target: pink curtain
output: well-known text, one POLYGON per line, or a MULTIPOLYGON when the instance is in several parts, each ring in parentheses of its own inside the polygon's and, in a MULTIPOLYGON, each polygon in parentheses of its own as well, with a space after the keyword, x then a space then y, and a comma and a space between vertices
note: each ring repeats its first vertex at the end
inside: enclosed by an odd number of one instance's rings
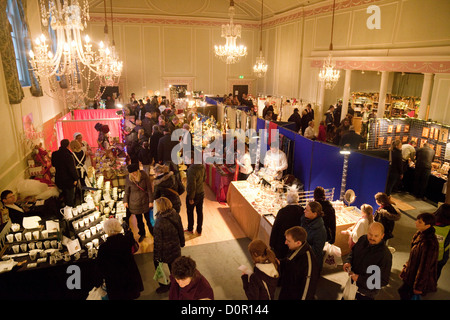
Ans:
POLYGON ((111 137, 119 137, 119 140, 122 141, 122 135, 121 124, 122 118, 114 113, 119 109, 108 109, 106 110, 74 110, 74 118, 77 120, 71 120, 71 116, 70 113, 57 120, 56 124, 57 142, 57 148, 59 148, 61 139, 69 139, 70 141, 74 139, 73 135, 78 132, 82 134, 84 140, 94 149, 98 148, 97 140, 98 136, 98 132, 94 127, 96 123, 100 123, 104 125, 108 125, 110 130, 109 135, 111 137), (88 118, 94 116, 102 116, 105 118, 88 118), (84 118, 83 120, 77 119, 77 117, 84 118), (112 117, 113 114, 116 117, 112 117))
POLYGON ((84 120, 101 119, 105 119, 121 117, 116 114, 117 111, 121 111, 121 109, 84 109, 86 110, 80 109, 76 109, 78 110, 74 110, 74 120, 84 120))

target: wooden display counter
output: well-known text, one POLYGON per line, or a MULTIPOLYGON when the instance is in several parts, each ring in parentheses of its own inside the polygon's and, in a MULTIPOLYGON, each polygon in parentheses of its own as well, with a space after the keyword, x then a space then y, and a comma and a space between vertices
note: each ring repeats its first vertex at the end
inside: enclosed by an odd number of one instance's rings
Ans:
MULTIPOLYGON (((232 214, 244 232, 246 236, 252 240, 257 239, 261 239, 269 246, 270 234, 272 229, 274 218, 278 212, 259 213, 252 203, 258 192, 248 193, 244 196, 241 190, 253 187, 246 181, 235 181, 230 183, 227 195, 227 202, 231 210, 232 214)), ((336 210, 336 238, 334 244, 341 249, 342 255, 346 255, 350 252, 348 244, 348 234, 341 234, 342 231, 355 224, 361 215, 359 209, 355 207, 350 207, 340 210, 336 210)))

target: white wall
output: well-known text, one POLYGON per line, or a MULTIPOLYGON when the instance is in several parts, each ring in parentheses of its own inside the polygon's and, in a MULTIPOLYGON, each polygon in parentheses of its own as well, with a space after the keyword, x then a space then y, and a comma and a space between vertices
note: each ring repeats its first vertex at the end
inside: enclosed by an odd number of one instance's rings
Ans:
MULTIPOLYGON (((31 113, 33 118, 33 126, 37 132, 42 132, 43 124, 64 112, 64 104, 45 95, 42 97, 32 97, 29 86, 23 88, 25 96, 20 104, 11 105, 9 102, 2 64, 0 62, 0 114, 2 115, 0 129, 0 143, 3 147, 0 153, 0 190, 9 189, 15 190, 15 186, 18 181, 28 177, 27 166, 27 160, 31 158, 30 151, 31 142, 37 144, 45 141, 41 139, 30 141, 25 138, 22 120, 23 117, 31 113)), ((32 29, 32 38, 37 36, 39 30, 40 18, 37 1, 29 1, 28 18, 29 27, 32 29)))

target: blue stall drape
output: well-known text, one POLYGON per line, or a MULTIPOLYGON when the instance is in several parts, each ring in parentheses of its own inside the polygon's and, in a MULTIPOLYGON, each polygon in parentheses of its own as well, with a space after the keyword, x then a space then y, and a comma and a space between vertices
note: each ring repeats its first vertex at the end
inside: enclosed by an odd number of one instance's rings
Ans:
MULTIPOLYGON (((321 142, 310 140, 295 132, 287 128, 278 126, 279 133, 290 139, 295 141, 293 158, 288 160, 293 162, 293 172, 294 176, 301 180, 304 185, 304 190, 309 191, 314 190, 317 186, 321 186, 327 189, 335 187, 334 200, 338 200, 340 195, 343 168, 344 156, 340 154, 340 147, 321 142)), ((346 190, 353 189, 357 196, 355 202, 351 205, 360 206, 365 203, 372 205, 376 211, 377 206, 373 196, 378 192, 384 192, 389 164, 387 160, 375 157, 354 151, 349 156, 346 190)), ((257 120, 257 126, 258 134, 260 129, 268 129, 267 122, 259 117, 257 120)), ((269 145, 262 145, 262 152, 268 149, 269 145)))

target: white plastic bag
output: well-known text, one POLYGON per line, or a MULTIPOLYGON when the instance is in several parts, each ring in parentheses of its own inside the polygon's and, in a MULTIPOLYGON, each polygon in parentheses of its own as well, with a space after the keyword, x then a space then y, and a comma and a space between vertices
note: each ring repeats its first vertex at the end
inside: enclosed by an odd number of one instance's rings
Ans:
POLYGON ((357 289, 356 283, 352 279, 350 275, 349 277, 343 291, 343 295, 342 299, 345 300, 355 300, 356 293, 358 288, 357 289))
POLYGON ((154 275, 153 279, 161 284, 165 285, 169 285, 170 284, 170 280, 169 275, 170 277, 170 271, 167 263, 159 262, 154 275))
POLYGON ((332 269, 337 268, 338 265, 342 265, 343 263, 342 259, 341 250, 340 248, 327 242, 326 242, 324 247, 325 255, 324 253, 323 267, 328 269, 332 269))
POLYGON ((102 287, 94 287, 89 293, 89 294, 86 300, 105 300, 107 293, 102 287))

